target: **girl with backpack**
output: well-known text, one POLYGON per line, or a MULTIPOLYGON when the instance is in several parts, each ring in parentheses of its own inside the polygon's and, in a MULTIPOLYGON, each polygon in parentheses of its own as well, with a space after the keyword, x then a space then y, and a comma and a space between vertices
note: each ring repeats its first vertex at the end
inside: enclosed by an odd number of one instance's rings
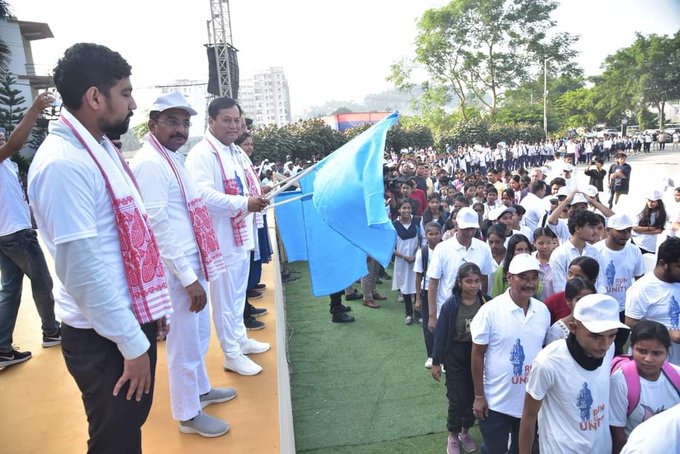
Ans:
POLYGON ((483 295, 481 291, 481 282, 482 274, 480 269, 475 263, 465 263, 459 268, 452 294, 443 305, 437 320, 433 353, 432 377, 437 381, 441 379, 442 363, 445 367, 446 377, 447 397, 449 401, 447 427, 449 431, 447 453, 461 448, 466 452, 474 452, 476 447, 468 432, 475 420, 472 410, 474 398, 474 389, 471 372, 472 339, 470 331, 470 323, 483 304, 490 300, 489 295, 483 295))
POLYGON ((399 217, 392 222, 397 233, 397 239, 394 253, 395 257, 394 270, 392 282, 392 290, 398 290, 402 294, 404 299, 406 316, 405 321, 406 325, 411 325, 413 321, 413 298, 416 292, 415 282, 416 278, 414 270, 414 265, 416 253, 421 243, 420 226, 420 218, 412 215, 412 207, 409 199, 404 199, 399 202, 399 217))
POLYGON ((667 328, 663 324, 650 320, 641 320, 632 327, 630 336, 632 356, 618 356, 612 362, 612 369, 610 393, 610 428, 612 433, 614 453, 619 453, 625 444, 632 430, 641 423, 657 414, 674 406, 680 404, 680 367, 671 364, 667 360, 671 342, 667 328))

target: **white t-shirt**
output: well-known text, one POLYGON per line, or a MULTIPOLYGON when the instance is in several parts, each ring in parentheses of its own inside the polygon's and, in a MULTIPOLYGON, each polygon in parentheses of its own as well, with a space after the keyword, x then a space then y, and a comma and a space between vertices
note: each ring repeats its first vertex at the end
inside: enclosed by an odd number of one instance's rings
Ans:
POLYGON ((545 304, 531 297, 528 310, 525 316, 523 309, 516 305, 509 295, 509 290, 483 305, 473 319, 470 325, 472 340, 475 344, 487 346, 484 363, 484 393, 490 409, 505 414, 519 418, 523 410, 525 386, 532 362, 542 347, 545 336, 550 324, 550 314, 545 304))
POLYGON ((526 212, 523 218, 524 225, 529 228, 529 230, 533 237, 533 232, 539 225, 546 212, 545 202, 530 191, 521 201, 520 205, 525 208, 526 212))
MULTIPOLYGON (((416 273, 423 273, 422 258, 422 248, 418 248, 415 256, 414 271, 416 273)), ((426 272, 422 278, 421 285, 421 289, 426 290, 428 289, 429 282, 429 278, 426 272)), ((434 251, 435 250, 428 247, 428 255, 427 266, 428 270, 431 262, 434 251)), ((426 304, 426 302, 423 303, 426 304)))
MULTIPOLYGON (((637 320, 648 319, 664 324, 670 330, 680 330, 680 283, 666 283, 657 278, 652 270, 634 283, 629 289, 626 296, 625 315, 637 320)), ((669 359, 671 363, 680 366, 680 346, 672 344, 669 359)))
POLYGON ((568 241, 571 235, 568 229, 568 223, 567 219, 559 218, 557 224, 553 225, 548 222, 546 224, 553 232, 557 237, 560 244, 564 244, 567 240, 568 241))
POLYGON ((543 401, 538 414, 539 442, 540 452, 553 454, 564 453, 610 453, 612 446, 609 424, 609 408, 610 366, 614 348, 610 348, 601 366, 592 372, 584 369, 576 362, 568 351, 566 340, 559 340, 545 347, 536 357, 533 363, 526 388, 528 394, 535 399, 543 401))
POLYGON ((672 453, 677 452, 678 446, 680 446, 680 405, 677 405, 672 408, 656 416, 650 421, 646 421, 637 427, 631 434, 626 444, 620 454, 629 454, 672 453))
POLYGON ((452 237, 438 244, 434 249, 427 272, 428 277, 439 280, 436 299, 438 315, 442 306, 451 294, 457 275, 458 270, 463 263, 471 262, 478 265, 483 275, 487 276, 491 274, 493 258, 489 246, 485 243, 473 237, 470 247, 466 250, 457 240, 456 233, 452 237))
POLYGON ((604 266, 605 284, 607 294, 616 299, 619 303, 620 311, 624 311, 625 307, 626 292, 635 280, 635 276, 642 276, 644 273, 644 264, 640 249, 632 243, 627 243, 623 249, 618 251, 609 249, 606 245, 606 240, 602 240, 593 245, 599 252, 602 259, 600 266, 604 266))
POLYGON ((9 158, 0 163, 0 237, 8 235, 32 227, 28 205, 25 199, 23 191, 19 180, 18 165, 9 158))
MULTIPOLYGON (((625 432, 628 437, 633 429, 646 420, 680 403, 680 396, 673 385, 663 372, 656 381, 650 381, 640 377, 640 388, 639 403, 627 417, 628 405, 628 389, 623 372, 620 368, 611 377, 610 403, 611 409, 611 415, 610 426, 625 427, 625 432)), ((679 373, 680 367, 671 365, 679 373)))
POLYGON ((549 329, 546 335, 544 345, 548 345, 558 340, 566 339, 570 331, 567 325, 561 320, 557 320, 549 329))
POLYGON ((567 241, 555 249, 550 256, 550 265, 552 274, 553 288, 555 292, 559 292, 564 291, 567 281, 568 268, 571 261, 581 256, 586 256, 595 259, 599 265, 599 273, 596 282, 596 288, 599 293, 606 293, 604 270, 603 261, 597 249, 586 243, 581 253, 571 241, 567 241))

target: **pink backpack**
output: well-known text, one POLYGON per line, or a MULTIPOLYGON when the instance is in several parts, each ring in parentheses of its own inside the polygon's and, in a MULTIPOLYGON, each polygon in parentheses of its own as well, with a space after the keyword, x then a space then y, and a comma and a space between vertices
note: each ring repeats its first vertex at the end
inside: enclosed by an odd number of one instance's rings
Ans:
MULTIPOLYGON (((629 416, 639 403, 640 395, 640 379, 635 361, 628 355, 622 355, 613 358, 611 369, 612 374, 621 368, 628 390, 628 406, 627 415, 629 416)), ((666 377, 673 385, 680 395, 680 375, 667 360, 662 366, 661 370, 666 377)))

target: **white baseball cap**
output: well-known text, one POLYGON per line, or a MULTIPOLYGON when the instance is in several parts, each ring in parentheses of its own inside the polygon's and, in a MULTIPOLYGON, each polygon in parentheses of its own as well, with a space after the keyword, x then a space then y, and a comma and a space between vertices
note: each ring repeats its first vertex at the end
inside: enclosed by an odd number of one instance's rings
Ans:
POLYGON ((459 211, 456 217, 456 222, 458 229, 479 228, 479 217, 477 213, 472 208, 468 207, 462 207, 459 211))
POLYGON ((660 200, 662 199, 662 195, 661 191, 657 190, 649 190, 651 191, 647 192, 645 196, 647 200, 656 201, 660 200))
POLYGON ((570 203, 570 205, 574 205, 580 203, 588 204, 587 200, 583 194, 579 192, 575 194, 570 203))
POLYGON ((600 333, 611 330, 620 328, 629 329, 628 326, 620 322, 619 315, 619 302, 610 296, 605 294, 589 294, 580 299, 576 304, 573 311, 574 318, 582 323, 587 330, 593 333, 600 333))
POLYGON ((508 207, 504 205, 500 205, 489 212, 488 217, 488 219, 492 221, 496 220, 501 217, 504 213, 509 212, 514 214, 516 212, 515 208, 511 207, 508 207))
POLYGON ((152 105, 150 111, 157 111, 161 112, 169 109, 176 108, 186 111, 190 115, 196 115, 197 113, 189 104, 183 94, 179 92, 172 92, 158 97, 152 105))
POLYGON ((607 227, 616 230, 624 230, 633 227, 635 224, 635 222, 630 215, 623 213, 618 213, 608 218, 607 223, 607 227))
POLYGON ((540 265, 537 259, 529 254, 523 253, 514 256, 510 263, 508 270, 509 273, 515 275, 520 274, 527 271, 540 271, 540 265))
POLYGON ((557 196, 560 197, 562 196, 567 197, 569 194, 569 189, 565 186, 563 186, 558 189, 557 196))

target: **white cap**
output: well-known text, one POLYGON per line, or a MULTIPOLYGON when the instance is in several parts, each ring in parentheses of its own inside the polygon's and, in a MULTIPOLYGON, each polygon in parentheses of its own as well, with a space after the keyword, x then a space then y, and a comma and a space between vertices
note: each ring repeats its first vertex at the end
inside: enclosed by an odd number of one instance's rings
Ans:
POLYGON ((588 204, 587 200, 583 194, 579 192, 579 193, 574 194, 574 196, 570 203, 570 205, 574 205, 580 203, 588 204))
POLYGON ((162 112, 166 110, 174 108, 184 110, 190 115, 196 115, 197 113, 190 105, 182 94, 178 92, 171 92, 157 98, 152 105, 150 111, 157 111, 162 112))
POLYGON ((646 193, 645 198, 652 201, 657 201, 662 199, 662 195, 661 191, 657 190, 650 190, 650 191, 646 193))
POLYGON ((608 218, 607 223, 607 227, 616 230, 624 230, 633 227, 635 224, 635 222, 630 215, 623 213, 618 213, 608 218))
POLYGON ((496 220, 501 217, 504 213, 509 212, 514 214, 516 212, 515 208, 511 207, 508 207, 504 205, 501 205, 491 210, 488 215, 488 219, 492 221, 496 220))
POLYGON ((619 302, 610 296, 605 294, 589 294, 580 299, 576 304, 573 311, 574 318, 582 323, 587 330, 593 333, 600 333, 611 330, 620 328, 629 329, 628 326, 620 322, 619 315, 619 302))
POLYGON ((456 217, 456 222, 458 229, 479 228, 479 217, 477 213, 472 208, 468 207, 462 207, 459 211, 456 217))
POLYGON ((568 164, 570 165, 565 165, 563 168, 563 172, 573 172, 575 168, 575 166, 568 164))
POLYGON ((560 197, 562 196, 567 197, 569 194, 569 189, 565 186, 563 186, 558 189, 557 196, 560 197))
POLYGON ((537 259, 529 254, 523 253, 521 254, 515 255, 510 263, 508 270, 509 273, 515 275, 520 274, 527 271, 540 271, 540 265, 537 259))

